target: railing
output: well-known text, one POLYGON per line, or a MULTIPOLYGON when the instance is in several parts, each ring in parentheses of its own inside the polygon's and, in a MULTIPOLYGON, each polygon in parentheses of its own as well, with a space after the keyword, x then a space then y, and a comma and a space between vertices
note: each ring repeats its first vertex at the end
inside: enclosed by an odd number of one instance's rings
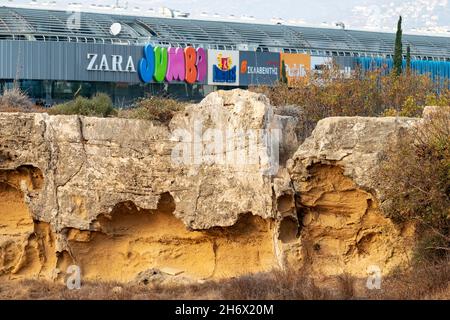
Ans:
MULTIPOLYGON (((164 39, 159 39, 155 37, 147 38, 114 38, 94 37, 72 34, 65 35, 57 34, 24 33, 18 34, 4 33, 0 33, 0 40, 45 41, 68 42, 93 43, 127 45, 142 45, 147 43, 151 43, 164 46, 184 47, 188 45, 196 47, 203 47, 207 49, 226 50, 237 50, 237 45, 227 44, 222 44, 211 42, 184 42, 172 41, 164 39)), ((342 50, 323 47, 303 48, 299 47, 295 48, 286 48, 275 46, 265 46, 258 46, 256 51, 273 52, 307 53, 313 56, 323 56, 327 57, 338 56, 377 57, 384 58, 388 57, 394 53, 390 51, 354 50, 342 50)), ((450 55, 446 56, 430 53, 415 52, 411 55, 413 59, 421 60, 442 61, 450 61, 450 55)))

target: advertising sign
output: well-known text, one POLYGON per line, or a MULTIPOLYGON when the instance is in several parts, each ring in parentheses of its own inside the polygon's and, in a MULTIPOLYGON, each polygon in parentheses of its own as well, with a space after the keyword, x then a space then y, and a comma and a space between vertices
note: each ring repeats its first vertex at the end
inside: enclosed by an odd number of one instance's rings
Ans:
POLYGON ((190 84, 197 82, 203 82, 206 77, 206 68, 207 64, 206 51, 202 48, 196 49, 192 47, 180 48, 171 47, 167 48, 161 47, 154 47, 149 44, 144 47, 143 54, 144 57, 140 59, 138 69, 140 78, 144 83, 155 82, 161 82, 184 81, 190 84))
POLYGON ((239 74, 238 70, 239 66, 239 51, 221 50, 208 50, 208 84, 213 85, 222 85, 239 86, 239 74))
POLYGON ((205 83, 207 74, 207 54, 205 49, 192 47, 182 48, 168 48, 144 46, 84 43, 43 41, 0 41, 0 57, 2 57, 3 66, 0 70, 0 79, 13 79, 17 77, 24 80, 94 81, 124 83, 174 82, 205 83))
POLYGON ((242 51, 240 53, 239 83, 244 86, 253 85, 274 85, 280 78, 280 57, 279 53, 269 53, 242 51))
POLYGON ((306 54, 290 53, 280 53, 280 62, 281 66, 284 63, 286 69, 286 73, 287 79, 289 84, 302 78, 306 76, 311 67, 311 59, 310 55, 306 54))
POLYGON ((0 70, 0 78, 7 79, 19 78, 25 80, 50 80, 73 81, 139 83, 140 81, 137 70, 137 64, 142 55, 143 47, 137 46, 68 42, 44 41, 15 41, 1 40, 0 45, 0 55, 3 64, 0 70))
POLYGON ((331 67, 331 66, 333 62, 331 57, 325 57, 315 56, 311 56, 311 71, 315 72, 319 72, 319 73, 325 69, 331 67))

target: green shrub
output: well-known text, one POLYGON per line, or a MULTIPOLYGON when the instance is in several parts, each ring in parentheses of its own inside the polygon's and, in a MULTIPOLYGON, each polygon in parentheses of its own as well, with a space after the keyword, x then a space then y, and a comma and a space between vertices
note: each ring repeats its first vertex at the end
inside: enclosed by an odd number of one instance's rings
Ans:
POLYGON ((151 96, 151 97, 139 99, 135 102, 131 108, 127 109, 123 109, 119 111, 118 116, 123 118, 138 119, 148 120, 153 121, 164 124, 168 124, 175 114, 180 111, 184 110, 186 103, 182 102, 169 98, 155 96, 151 96))
POLYGON ((426 105, 429 106, 450 106, 450 89, 443 89, 438 93, 440 94, 433 93, 428 95, 426 101, 426 105))
POLYGON ((55 106, 49 109, 48 112, 49 114, 58 115, 75 115, 73 114, 88 116, 106 117, 115 115, 116 111, 113 106, 111 98, 107 95, 103 93, 98 93, 90 99, 80 96, 71 101, 61 104, 55 106))
POLYGON ((423 107, 417 105, 415 100, 414 97, 410 96, 404 102, 400 111, 398 114, 399 116, 408 117, 419 117, 421 116, 423 111, 423 107))
POLYGON ((398 114, 397 110, 396 110, 392 108, 387 108, 389 109, 384 110, 383 115, 383 117, 393 117, 398 116, 398 114))

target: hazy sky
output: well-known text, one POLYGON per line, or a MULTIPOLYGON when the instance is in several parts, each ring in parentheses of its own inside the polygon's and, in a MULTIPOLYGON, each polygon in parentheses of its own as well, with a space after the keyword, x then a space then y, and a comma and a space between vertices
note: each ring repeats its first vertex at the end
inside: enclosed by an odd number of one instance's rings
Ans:
MULTIPOLYGON (((341 21, 349 28, 391 31, 395 29, 399 13, 404 17, 404 31, 427 30, 434 33, 442 33, 450 35, 450 0, 347 0, 343 1, 331 0, 205 0, 119 0, 120 6, 127 6, 130 12, 135 6, 140 8, 135 12, 143 12, 151 8, 157 11, 163 6, 191 13, 191 17, 198 18, 205 18, 205 13, 212 19, 214 14, 218 14, 222 18, 226 18, 230 15, 234 15, 239 19, 243 16, 254 16, 257 22, 270 22, 272 18, 282 18, 286 23, 311 25, 316 26, 329 26, 341 21)), ((56 7, 60 8, 70 3, 82 3, 84 8, 88 8, 90 4, 115 5, 117 0, 56 0, 56 7)), ((27 4, 32 0, 0 0, 0 4, 27 4)), ((53 0, 36 0, 40 6, 53 0)))

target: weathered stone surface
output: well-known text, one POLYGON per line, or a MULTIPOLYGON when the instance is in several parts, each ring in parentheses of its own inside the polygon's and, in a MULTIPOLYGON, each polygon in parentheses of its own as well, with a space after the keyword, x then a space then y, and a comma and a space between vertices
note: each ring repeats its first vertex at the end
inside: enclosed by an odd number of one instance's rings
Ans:
MULTIPOLYGON (((289 175, 283 174, 266 175, 266 146, 261 140, 252 145, 245 138, 242 145, 225 144, 224 156, 256 153, 255 162, 240 164, 237 157, 231 162, 221 163, 193 157, 180 164, 175 163, 172 154, 174 150, 199 146, 206 148, 214 141, 200 138, 207 129, 229 130, 232 140, 237 140, 249 130, 266 130, 285 127, 281 142, 295 143, 292 123, 287 119, 274 115, 268 100, 264 96, 240 90, 216 92, 210 95, 201 104, 191 106, 174 118, 169 127, 155 126, 151 122, 113 118, 92 118, 80 116, 51 116, 43 114, 0 113, 0 172, 11 172, 2 180, 7 193, 15 192, 11 199, 19 199, 24 196, 25 204, 19 201, 20 211, 5 203, 17 215, 16 224, 28 227, 19 245, 24 246, 33 230, 33 221, 46 223, 52 232, 52 246, 56 252, 46 254, 58 256, 53 268, 63 269, 70 263, 81 264, 85 275, 91 278, 128 281, 139 272, 154 267, 175 267, 200 278, 231 276, 240 273, 268 270, 279 265, 274 250, 275 222, 278 218, 277 194, 289 192, 289 175), (38 184, 33 185, 31 173, 40 177, 38 184), (219 231, 213 228, 232 227, 230 230, 219 231), (30 217, 26 224, 22 223, 23 215, 30 217), (228 257, 232 260, 221 264, 220 260, 228 257), (193 141, 185 140, 191 134, 193 141), (102 274, 101 269, 110 269, 102 274), (202 127, 194 127, 200 122, 202 127)), ((13 257, 33 260, 17 248, 13 257)), ((2 271, 8 273, 11 268, 3 267, 2 271)))
POLYGON ((440 111, 445 113, 446 114, 450 112, 450 106, 426 106, 423 111, 422 115, 423 119, 429 119, 436 115, 436 113, 440 111))
POLYGON ((297 150, 294 118, 275 115, 266 96, 240 90, 213 92, 199 104, 190 106, 174 117, 168 127, 155 125, 148 121, 39 114, 0 113, 0 275, 11 278, 38 277, 62 280, 69 265, 75 264, 81 267, 83 279, 144 282, 162 274, 165 282, 180 279, 214 279, 265 271, 289 265, 315 274, 328 275, 347 273, 364 277, 369 265, 378 265, 384 274, 407 261, 413 229, 407 226, 400 229, 384 216, 379 208, 380 193, 374 173, 386 143, 416 123, 417 119, 399 118, 331 118, 320 121, 313 133, 297 150), (279 160, 279 165, 270 162, 271 156, 279 160))
POLYGON ((391 220, 385 217, 379 207, 380 188, 376 173, 385 147, 390 140, 396 139, 403 130, 409 130, 419 119, 389 117, 383 118, 337 117, 320 120, 313 133, 300 147, 288 165, 295 191, 299 194, 298 205, 303 226, 299 243, 294 248, 304 262, 304 266, 316 273, 326 275, 348 273, 362 276, 371 265, 378 266, 382 273, 386 273, 409 259, 413 230, 411 226, 406 226, 402 229, 394 225, 391 220))

